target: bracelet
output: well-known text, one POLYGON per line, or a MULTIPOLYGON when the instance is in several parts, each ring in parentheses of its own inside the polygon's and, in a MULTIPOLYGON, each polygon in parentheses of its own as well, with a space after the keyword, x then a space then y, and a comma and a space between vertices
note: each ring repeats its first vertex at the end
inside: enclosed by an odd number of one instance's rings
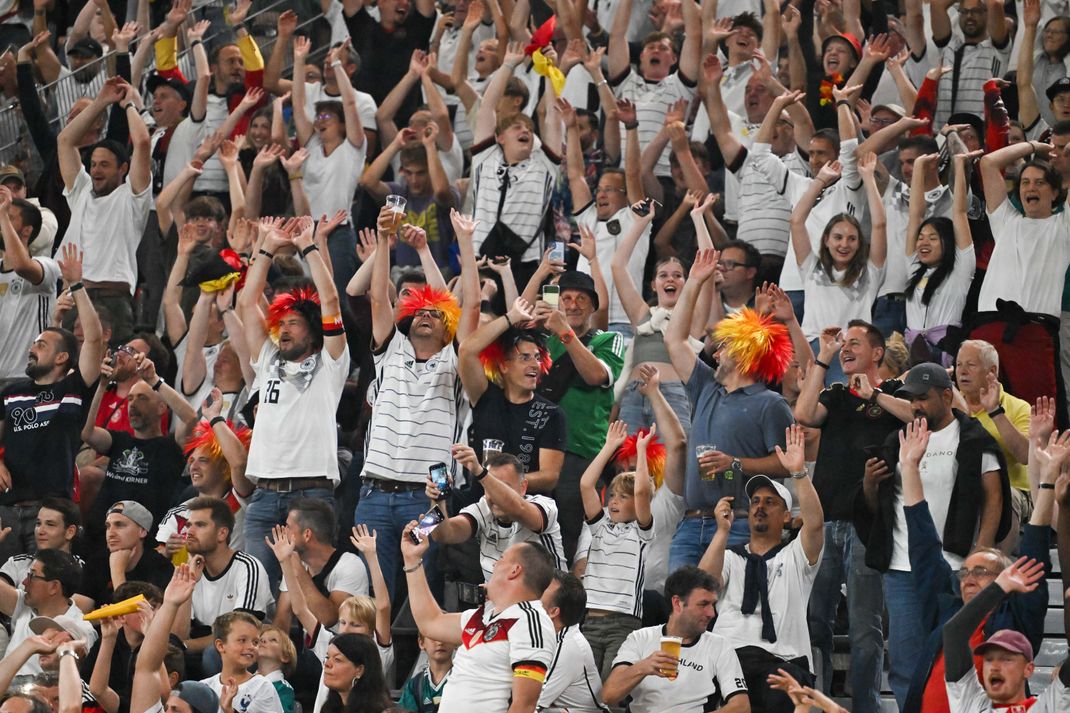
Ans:
POLYGON ((570 327, 569 331, 559 336, 559 340, 565 345, 570 344, 573 340, 575 336, 574 332, 570 327))
POLYGON ((164 383, 164 380, 160 377, 157 382, 152 386, 152 390, 155 391, 159 391, 164 383))
POLYGON ((308 254, 314 251, 318 251, 319 247, 314 244, 308 246, 300 251, 302 256, 303 257, 307 257, 308 254))
POLYGON ((801 471, 789 473, 790 477, 797 480, 804 478, 808 476, 808 470, 805 466, 801 471))
POLYGON ((69 289, 72 294, 77 291, 82 289, 85 287, 84 282, 80 281, 70 285, 69 289))
POLYGON ((190 47, 191 49, 196 46, 199 45, 203 45, 203 40, 199 39, 194 40, 190 42, 190 47))
POLYGON ((234 311, 234 307, 229 307, 219 311, 220 317, 224 316, 228 313, 230 313, 234 311))
POLYGON ((481 472, 474 476, 477 482, 481 482, 486 476, 488 472, 485 466, 481 466, 481 472))
POLYGON ((422 560, 414 565, 410 567, 403 567, 403 573, 411 573, 416 571, 422 567, 422 560))
POLYGON ((595 83, 596 88, 604 85, 608 85, 608 81, 604 77, 603 79, 595 83))
POLYGON ((1039 484, 1039 489, 1046 489, 1055 490, 1056 487, 1054 483, 1043 483, 1039 484))
POLYGON ((303 172, 298 172, 300 173, 294 174, 289 176, 289 181, 291 182, 303 179, 303 172))
POLYGON ((830 369, 830 365, 815 358, 814 361, 815 365, 819 366, 827 370, 830 369))
POLYGON ((506 320, 510 328, 514 325, 513 324, 510 319, 507 312, 503 316, 506 320))
POLYGON ((213 427, 219 423, 225 424, 226 420, 223 416, 219 415, 211 419, 209 423, 213 427))
POLYGON ((638 128, 639 123, 637 120, 632 122, 623 124, 626 130, 633 130, 638 128))
POLYGON ((336 61, 331 62, 330 66, 333 68, 342 66, 342 62, 339 60, 334 60, 336 61))
POLYGON ((122 106, 122 108, 124 112, 129 110, 129 109, 133 107, 136 109, 133 102, 131 101, 122 106))
POLYGON ((76 652, 72 649, 67 649, 60 652, 59 656, 60 658, 67 657, 73 657, 75 661, 80 661, 79 657, 76 652))
POLYGON ((1005 414, 1005 410, 1002 406, 998 406, 997 408, 990 412, 988 412, 988 416, 992 419, 1000 415, 1005 414))
POLYGON ((844 105, 850 106, 851 104, 849 100, 839 100, 835 103, 837 107, 844 105))
POLYGON ((269 259, 273 259, 274 255, 274 254, 262 248, 258 251, 260 255, 263 255, 269 258, 269 259))

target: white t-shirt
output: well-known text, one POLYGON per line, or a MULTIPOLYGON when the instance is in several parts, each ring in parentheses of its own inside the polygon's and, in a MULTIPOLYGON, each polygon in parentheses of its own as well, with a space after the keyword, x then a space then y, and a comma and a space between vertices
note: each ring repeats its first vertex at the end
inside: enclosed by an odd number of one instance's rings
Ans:
MULTIPOLYGON (((738 223, 741 219, 740 197, 741 191, 741 176, 729 170, 725 172, 724 195, 725 219, 738 223)), ((749 121, 739 113, 742 109, 734 110, 729 106, 728 116, 731 132, 745 150, 751 146, 760 125, 749 121)), ((710 127, 708 114, 702 104, 696 116, 691 135, 693 140, 704 143, 710 137, 710 127)), ((725 87, 722 83, 722 94, 727 106, 729 99, 724 94, 725 87)), ((739 104, 743 102, 742 92, 739 93, 739 104)))
POLYGON ((439 707, 439 713, 501 713, 509 708, 514 677, 522 677, 543 682, 555 651, 556 637, 552 622, 543 609, 539 600, 521 602, 507 607, 499 614, 494 614, 489 603, 477 609, 464 611, 460 617, 462 643, 455 655, 453 668, 439 707))
MULTIPOLYGON (((234 713, 279 713, 282 709, 282 703, 272 682, 263 676, 255 673, 250 679, 239 685, 232 704, 234 713)), ((221 674, 201 680, 219 696, 222 692, 221 674)))
POLYGON ((777 656, 788 659, 805 656, 812 667, 810 639, 807 623, 807 604, 821 560, 819 553, 812 565, 808 560, 800 538, 796 538, 767 561, 768 581, 768 600, 778 641, 771 643, 762 638, 761 603, 752 614, 744 615, 741 611, 745 586, 746 560, 730 550, 725 551, 722 575, 723 585, 714 632, 724 637, 736 647, 757 646, 777 656))
MULTIPOLYGON (((955 682, 946 681, 949 705, 951 713, 998 713, 1009 710, 1003 707, 996 708, 979 682, 975 671, 973 667, 959 680, 955 682)), ((1028 713, 1064 713, 1070 709, 1070 689, 1057 677, 1037 698, 1036 702, 1028 709, 1028 713)))
MULTIPOLYGON (((942 537, 950 505, 951 496, 957 479, 957 465, 956 456, 960 439, 960 423, 953 419, 948 426, 940 430, 931 432, 925 454, 920 463, 919 469, 926 500, 938 535, 942 537)), ((911 568, 908 549, 908 532, 903 503, 901 480, 901 467, 897 466, 895 501, 895 524, 892 556, 889 569, 909 572, 911 568)), ((981 473, 1000 470, 997 457, 992 452, 985 452, 981 459, 981 473)), ((944 558, 955 570, 962 565, 963 558, 947 551, 943 551, 944 558)))
POLYGON ((72 243, 84 251, 83 268, 84 279, 97 282, 118 282, 128 284, 132 295, 137 279, 137 267, 136 252, 144 232, 152 202, 151 179, 142 193, 134 194, 127 179, 106 196, 96 196, 92 189, 92 179, 82 165, 70 190, 63 189, 71 210, 71 221, 60 246, 72 243))
POLYGON ((55 300, 57 283, 60 278, 60 268, 54 260, 48 257, 34 258, 44 269, 43 279, 36 285, 0 263, 0 334, 4 335, 0 350, 0 379, 23 378, 25 374, 28 351, 33 341, 50 323, 55 300))
MULTIPOLYGON (((38 615, 25 601, 25 591, 18 589, 16 603, 11 615, 10 628, 11 633, 8 643, 7 650, 12 651, 26 639, 34 635, 29 626, 30 621, 38 615)), ((19 670, 16 675, 30 675, 42 673, 38 655, 33 655, 19 670)), ((82 612, 71 600, 69 609, 63 613, 76 621, 82 621, 82 612)), ((96 638, 93 628, 86 625, 86 629, 89 634, 88 648, 92 648, 96 638)))
POLYGON ((214 578, 206 570, 194 587, 191 614, 195 624, 210 626, 219 615, 237 610, 258 614, 262 619, 274 602, 271 592, 267 574, 263 564, 255 557, 239 550, 223 572, 214 578))
POLYGON ((978 311, 996 311, 996 298, 1018 302, 1027 312, 1037 312, 1058 317, 1061 312, 1062 290, 1066 271, 1070 261, 1070 212, 1065 206, 1061 212, 1045 219, 1029 219, 1013 208, 1009 199, 1005 199, 996 209, 988 214, 995 244, 978 298, 978 311))
MULTIPOLYGON (((658 676, 646 676, 631 690, 628 710, 634 713, 702 713, 715 710, 734 695, 747 693, 747 685, 732 642, 717 633, 704 632, 694 643, 681 646, 680 659, 677 678, 672 680, 658 676)), ((660 649, 660 639, 666 632, 663 626, 651 626, 631 632, 620 648, 612 666, 634 665, 660 649)))
MULTIPOLYGON (((363 130, 377 131, 376 112, 378 107, 372 95, 357 89, 356 94, 356 107, 363 130)), ((306 116, 314 118, 315 114, 315 103, 322 101, 335 101, 342 102, 342 95, 332 95, 327 92, 324 84, 305 82, 306 110, 306 116)))
POLYGON ((676 529, 682 519, 686 508, 684 498, 672 492, 664 483, 655 493, 651 501, 651 511, 654 522, 654 536, 652 542, 648 545, 645 566, 644 588, 663 592, 665 580, 668 575, 669 552, 676 529))
MULTIPOLYGON (((606 221, 597 220, 597 205, 593 200, 574 215, 577 225, 587 227, 594 233, 596 241, 596 254, 610 296, 609 315, 609 323, 629 323, 629 318, 625 311, 618 292, 615 288, 610 266, 615 252, 621 240, 630 230, 637 217, 629 206, 624 207, 606 221)), ((640 236, 627 266, 627 270, 640 294, 643 288, 643 274, 649 251, 651 238, 651 229, 649 224, 640 236)), ((580 254, 576 269, 587 274, 591 274, 590 262, 580 254)))
POLYGON ((587 563, 582 581, 587 594, 587 609, 610 610, 642 618, 645 564, 647 549, 654 536, 653 521, 645 530, 635 521, 618 523, 611 520, 607 511, 602 511, 594 521, 587 521, 591 534, 591 543, 587 553, 587 563))
POLYGON ((557 568, 563 570, 567 569, 561 537, 561 529, 558 520, 558 505, 553 499, 542 495, 525 495, 524 499, 538 507, 544 513, 546 525, 541 532, 534 532, 516 522, 504 526, 495 518, 485 497, 462 509, 458 515, 469 518, 480 546, 480 563, 485 577, 485 581, 489 581, 495 564, 511 545, 523 542, 532 542, 544 545, 554 557, 557 568))
MULTIPOLYGON (((912 294, 907 296, 906 307, 906 324, 909 329, 921 330, 940 325, 960 325, 968 291, 976 269, 975 249, 972 244, 963 249, 956 251, 955 262, 951 272, 947 275, 941 285, 932 296, 928 305, 921 303, 925 287, 935 268, 928 268, 925 275, 919 282, 912 294)), ((909 260, 908 274, 913 274, 919 264, 916 252, 909 260)))
POLYGON ((590 646, 577 624, 563 629, 557 633, 557 647, 539 698, 537 710, 552 713, 594 713, 606 710, 601 698, 602 681, 590 646))
POLYGON ((350 213, 356 188, 363 170, 366 148, 366 141, 358 148, 346 139, 327 156, 318 134, 313 134, 307 145, 308 157, 303 165, 303 186, 310 205, 311 214, 317 221, 323 214, 330 218, 340 209, 350 213))
MULTIPOLYGON (((248 456, 247 477, 254 481, 260 478, 281 478, 326 477, 336 483, 339 479, 335 414, 350 367, 350 358, 348 345, 337 360, 325 349, 319 350, 320 365, 303 392, 288 379, 282 379, 271 365, 279 350, 271 340, 267 338, 254 365, 260 387, 259 408, 248 456)), ((288 373, 296 374, 301 365, 283 360, 282 366, 288 373)))
MULTIPOLYGON (((351 596, 359 595, 368 596, 370 591, 369 578, 367 568, 362 559, 356 554, 349 552, 336 551, 338 558, 336 563, 327 576, 325 583, 328 592, 341 591, 351 596)), ((280 584, 280 592, 288 591, 284 577, 280 584)), ((308 570, 307 564, 302 562, 303 567, 308 570)))
MULTIPOLYGON (((889 181, 882 200, 886 211, 886 235, 887 247, 886 272, 883 284, 877 296, 904 293, 912 270, 908 269, 909 258, 905 257, 906 235, 909 219, 910 186, 892 176, 889 181)), ((926 208, 923 220, 937 216, 951 218, 952 195, 948 187, 941 185, 925 193, 924 200, 926 208)))
MULTIPOLYGON (((635 103, 640 146, 648 146, 663 127, 666 115, 673 104, 681 99, 692 100, 695 95, 695 84, 686 84, 677 70, 660 81, 653 82, 645 80, 636 69, 629 67, 624 77, 612 88, 617 99, 627 99, 635 103)), ((667 145, 654 168, 654 174, 659 177, 671 176, 669 158, 671 146, 667 145)), ((622 123, 621 136, 626 135, 622 123)))
POLYGON ((884 278, 885 267, 876 267, 871 261, 867 261, 866 268, 850 286, 839 284, 844 272, 833 269, 833 281, 820 263, 817 252, 811 252, 804 261, 801 267, 804 284, 806 309, 803 318, 802 329, 808 341, 819 337, 824 328, 835 325, 845 328, 852 319, 861 319, 867 322, 872 322, 872 305, 884 278))

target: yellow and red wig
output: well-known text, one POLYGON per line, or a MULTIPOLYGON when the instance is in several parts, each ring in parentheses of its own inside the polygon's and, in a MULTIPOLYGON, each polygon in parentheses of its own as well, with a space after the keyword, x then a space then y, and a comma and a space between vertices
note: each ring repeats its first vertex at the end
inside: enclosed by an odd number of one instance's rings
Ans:
POLYGON ((746 308, 720 321, 712 334, 716 342, 722 343, 741 373, 767 383, 780 382, 793 357, 793 346, 786 326, 778 322, 768 315, 762 315, 750 308, 746 308))
MULTIPOLYGON (((649 474, 654 483, 655 489, 659 488, 663 482, 666 457, 666 448, 656 434, 646 448, 647 466, 649 474)), ((648 433, 648 429, 640 429, 637 433, 629 436, 618 449, 614 458, 614 462, 625 467, 630 467, 631 461, 638 458, 636 443, 637 439, 644 436, 648 433)))
POLYGON ((538 362, 540 369, 540 378, 549 372, 552 362, 548 351, 541 336, 534 331, 509 329, 495 341, 482 350, 479 356, 485 374, 490 381, 501 386, 501 367, 504 361, 508 358, 510 350, 514 349, 519 341, 528 341, 538 346, 538 362))
MULTIPOLYGON (((197 449, 203 447, 207 449, 209 458, 214 462, 222 462, 225 468, 226 476, 230 478, 230 469, 224 458, 221 446, 209 422, 202 420, 196 424, 192 433, 185 443, 184 451, 188 457, 197 449)), ((233 431, 247 452, 250 446, 252 433, 250 428, 227 421, 227 425, 233 431)))
POLYGON ((417 309, 433 309, 441 311, 447 339, 452 342, 456 334, 461 311, 456 299, 448 290, 438 290, 426 285, 418 289, 410 289, 408 293, 398 301, 398 321, 414 318, 417 309))
POLYGON ((286 314, 296 312, 305 318, 308 323, 316 349, 322 348, 323 338, 322 316, 318 294, 313 287, 298 287, 286 292, 276 295, 269 307, 267 319, 270 337, 277 344, 281 321, 286 314))

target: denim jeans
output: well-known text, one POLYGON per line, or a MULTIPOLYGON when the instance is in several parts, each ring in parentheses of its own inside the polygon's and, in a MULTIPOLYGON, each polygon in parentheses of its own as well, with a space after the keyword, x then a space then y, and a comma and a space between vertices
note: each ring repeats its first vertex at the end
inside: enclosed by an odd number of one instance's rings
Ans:
MULTIPOLYGON (((422 490, 387 493, 365 484, 361 486, 360 497, 355 512, 354 523, 365 525, 376 533, 376 552, 392 601, 396 601, 395 596, 397 580, 401 574, 400 543, 403 530, 411 521, 417 520, 431 508, 431 503, 422 490)), ((435 568, 437 546, 433 539, 423 561, 427 578, 434 592, 438 574, 435 568)))
POLYGON ((285 523, 291 502, 301 498, 309 498, 326 501, 333 505, 333 491, 323 488, 315 488, 283 493, 273 491, 257 487, 250 496, 245 508, 244 532, 245 540, 245 551, 261 560, 267 572, 272 592, 277 594, 281 575, 281 568, 265 539, 276 525, 285 523))
MULTIPOLYGON (((847 383, 847 378, 842 369, 839 357, 839 352, 829 361, 829 368, 824 370, 824 386, 828 387, 837 382, 843 383, 847 383)), ((815 356, 820 353, 820 339, 813 339, 810 344, 815 356)), ((820 367, 814 367, 820 370, 820 367)))
POLYGON ((884 592, 881 573, 865 566, 865 549, 850 521, 833 521, 825 524, 825 545, 822 559, 809 600, 808 622, 818 670, 820 687, 828 694, 832 679, 833 630, 842 583, 846 581, 851 654, 848 678, 853 699, 851 710, 855 713, 879 713, 884 645, 882 627, 884 592))
POLYGON ((872 324, 877 327, 886 339, 890 338, 893 332, 905 333, 906 324, 905 300, 900 296, 885 295, 876 299, 872 307, 872 324))
POLYGON ((613 322, 608 325, 607 331, 618 333, 626 338, 626 344, 634 335, 634 327, 628 322, 613 322))
MULTIPOLYGON (((333 272, 334 281, 340 295, 344 295, 346 286, 358 268, 360 263, 356 255, 356 247, 357 243, 356 234, 352 225, 347 223, 335 228, 328 237, 328 250, 333 272)), ((312 216, 318 220, 320 216, 312 216)))
POLYGON ((795 314, 798 321, 801 325, 804 316, 805 300, 805 294, 804 290, 788 290, 786 293, 790 300, 795 314))
MULTIPOLYGON (((0 506, 0 527, 11 528, 11 532, 0 543, 0 562, 5 562, 14 555, 26 553, 35 553, 37 549, 35 534, 36 519, 41 504, 40 500, 24 501, 17 505, 8 505, 0 506)), ((20 586, 22 582, 13 582, 16 587, 20 586)))
POLYGON ((885 601, 889 617, 888 630, 889 682, 900 709, 904 708, 910 682, 925 646, 927 632, 922 623, 922 617, 911 572, 890 570, 884 574, 885 601))
MULTIPOLYGON (((649 428, 655 421, 654 412, 649 400, 638 389, 638 380, 632 380, 626 387, 621 397, 618 418, 627 424, 629 433, 634 433, 641 428, 649 428)), ((680 421, 685 433, 689 432, 691 427, 691 404, 682 382, 675 381, 660 384, 659 389, 680 421)))
MULTIPOLYGON (((697 565, 705 552, 717 529, 716 519, 711 517, 685 517, 680 523, 673 537, 670 549, 669 574, 686 565, 697 565)), ((749 542, 750 536, 748 519, 736 517, 729 534, 728 547, 749 542)))

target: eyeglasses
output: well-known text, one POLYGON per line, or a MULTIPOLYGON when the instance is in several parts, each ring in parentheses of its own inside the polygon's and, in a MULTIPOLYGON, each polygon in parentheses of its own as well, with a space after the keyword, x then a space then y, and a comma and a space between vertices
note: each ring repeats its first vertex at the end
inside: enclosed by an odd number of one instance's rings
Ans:
POLYGON ((1041 32, 1045 35, 1065 35, 1069 33, 1064 29, 1050 28, 1046 28, 1041 32))
POLYGON ((137 356, 139 352, 135 349, 127 345, 121 345, 115 349, 115 356, 124 355, 133 358, 137 356))
POLYGON ((324 121, 332 119, 337 119, 337 116, 335 114, 327 112, 317 113, 314 119, 324 121))
POLYGON ((535 362, 539 360, 539 353, 526 353, 518 352, 513 356, 508 358, 508 360, 516 360, 524 363, 535 362))
POLYGON ((723 270, 728 271, 734 270, 738 267, 749 267, 745 262, 740 262, 732 260, 721 260, 717 262, 717 266, 723 270))
POLYGON ((983 567, 976 567, 971 569, 963 568, 957 571, 956 575, 961 582, 972 576, 976 579, 981 579, 989 577, 995 577, 998 573, 990 571, 983 567))
POLYGON ((414 313, 414 317, 418 318, 425 317, 429 317, 436 320, 442 320, 443 316, 442 311, 435 309, 417 309, 414 313))
POLYGON ((47 577, 43 575, 38 574, 31 571, 28 571, 26 575, 26 579, 34 579, 42 581, 51 581, 52 578, 47 577))
POLYGON ((870 117, 870 124, 877 126, 889 126, 895 123, 896 119, 886 118, 870 117))

